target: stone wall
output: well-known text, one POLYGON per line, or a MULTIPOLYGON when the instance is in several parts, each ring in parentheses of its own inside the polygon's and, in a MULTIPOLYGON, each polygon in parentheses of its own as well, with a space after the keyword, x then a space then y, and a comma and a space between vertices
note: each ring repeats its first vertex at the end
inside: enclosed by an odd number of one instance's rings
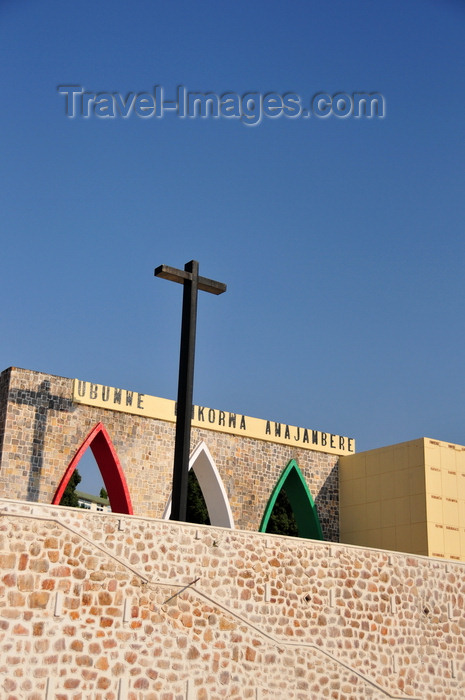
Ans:
POLYGON ((1 499, 0 504, 0 683, 5 700, 236 700, 253 699, 288 700, 414 698, 429 700, 465 697, 465 657, 464 636, 465 564, 343 545, 111 514, 93 514, 79 510, 1 499))
MULTIPOLYGON (((109 434, 122 465, 136 515, 162 517, 170 496, 174 447, 174 423, 72 402, 74 380, 12 367, 1 375, 1 382, 9 385, 3 446, 0 455, 0 496, 46 503, 51 503, 67 466, 87 435, 101 421, 109 434)), ((321 452, 200 428, 192 428, 192 450, 203 440, 209 448, 227 492, 236 527, 254 531, 258 530, 270 495, 283 470, 291 459, 296 459, 315 501, 325 539, 337 541, 339 536, 337 456, 321 452)), ((0 426, 2 405, 0 396, 0 426)))

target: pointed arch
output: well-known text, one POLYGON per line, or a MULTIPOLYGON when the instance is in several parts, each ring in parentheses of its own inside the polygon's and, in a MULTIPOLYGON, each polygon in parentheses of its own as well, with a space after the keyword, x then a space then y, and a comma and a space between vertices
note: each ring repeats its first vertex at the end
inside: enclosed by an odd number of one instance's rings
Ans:
MULTIPOLYGON (((207 508, 210 520, 211 526, 219 526, 234 529, 234 521, 227 494, 221 477, 211 454, 206 444, 202 441, 195 449, 192 453, 189 462, 189 469, 194 469, 195 474, 199 483, 207 508)), ((171 496, 162 517, 169 520, 171 513, 171 496)))
POLYGON ((269 520, 279 494, 284 487, 289 501, 292 507, 298 528, 299 536, 305 538, 323 540, 321 527, 316 507, 303 475, 295 460, 291 460, 285 468, 273 490, 267 505, 265 511, 259 530, 261 532, 266 532, 269 520))
POLYGON ((113 512, 128 514, 133 514, 133 510, 129 491, 122 467, 108 433, 100 421, 89 433, 69 464, 53 498, 52 504, 59 505, 64 492, 71 477, 85 451, 90 447, 101 473, 113 512))

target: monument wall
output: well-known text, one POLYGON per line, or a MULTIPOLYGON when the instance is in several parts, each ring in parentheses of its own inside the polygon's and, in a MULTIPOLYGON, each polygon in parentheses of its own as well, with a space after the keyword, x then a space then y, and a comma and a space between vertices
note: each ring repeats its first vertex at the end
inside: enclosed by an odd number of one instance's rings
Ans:
MULTIPOLYGON (((121 464, 135 515, 162 518, 170 499, 174 448, 175 415, 174 402, 133 392, 17 368, 9 368, 0 377, 0 431, 3 424, 3 439, 0 445, 0 496, 51 504, 68 466, 88 434, 97 424, 103 424, 121 464)), ((273 488, 290 460, 295 460, 314 499, 325 540, 337 541, 339 536, 338 507, 338 456, 354 452, 354 441, 343 437, 201 407, 195 407, 191 449, 205 443, 212 458, 231 510, 234 528, 258 531, 273 488)))
POLYGON ((7 700, 240 700, 378 699, 385 698, 433 700, 465 698, 465 649, 464 640, 465 564, 344 545, 128 516, 120 516, 4 499, 0 501, 0 685, 7 700))

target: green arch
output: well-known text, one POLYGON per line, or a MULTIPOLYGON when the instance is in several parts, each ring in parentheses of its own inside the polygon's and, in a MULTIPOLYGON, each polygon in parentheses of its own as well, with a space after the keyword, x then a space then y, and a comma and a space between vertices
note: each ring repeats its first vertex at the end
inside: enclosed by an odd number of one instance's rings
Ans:
POLYGON ((323 535, 317 511, 311 494, 304 478, 294 458, 286 466, 273 490, 265 510, 259 530, 261 532, 266 532, 269 520, 280 491, 285 488, 286 494, 292 507, 297 525, 299 537, 314 539, 323 540, 323 535))

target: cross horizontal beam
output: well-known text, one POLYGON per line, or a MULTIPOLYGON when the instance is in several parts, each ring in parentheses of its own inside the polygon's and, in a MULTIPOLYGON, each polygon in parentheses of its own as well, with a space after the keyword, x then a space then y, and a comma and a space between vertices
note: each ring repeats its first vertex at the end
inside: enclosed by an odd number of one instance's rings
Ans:
MULTIPOLYGON (((159 265, 154 272, 154 276, 166 279, 182 284, 186 281, 192 281, 193 277, 193 273, 189 272, 165 265, 159 265)), ((227 288, 226 284, 207 278, 201 276, 197 276, 197 287, 199 290, 208 292, 217 295, 224 293, 227 288)))

